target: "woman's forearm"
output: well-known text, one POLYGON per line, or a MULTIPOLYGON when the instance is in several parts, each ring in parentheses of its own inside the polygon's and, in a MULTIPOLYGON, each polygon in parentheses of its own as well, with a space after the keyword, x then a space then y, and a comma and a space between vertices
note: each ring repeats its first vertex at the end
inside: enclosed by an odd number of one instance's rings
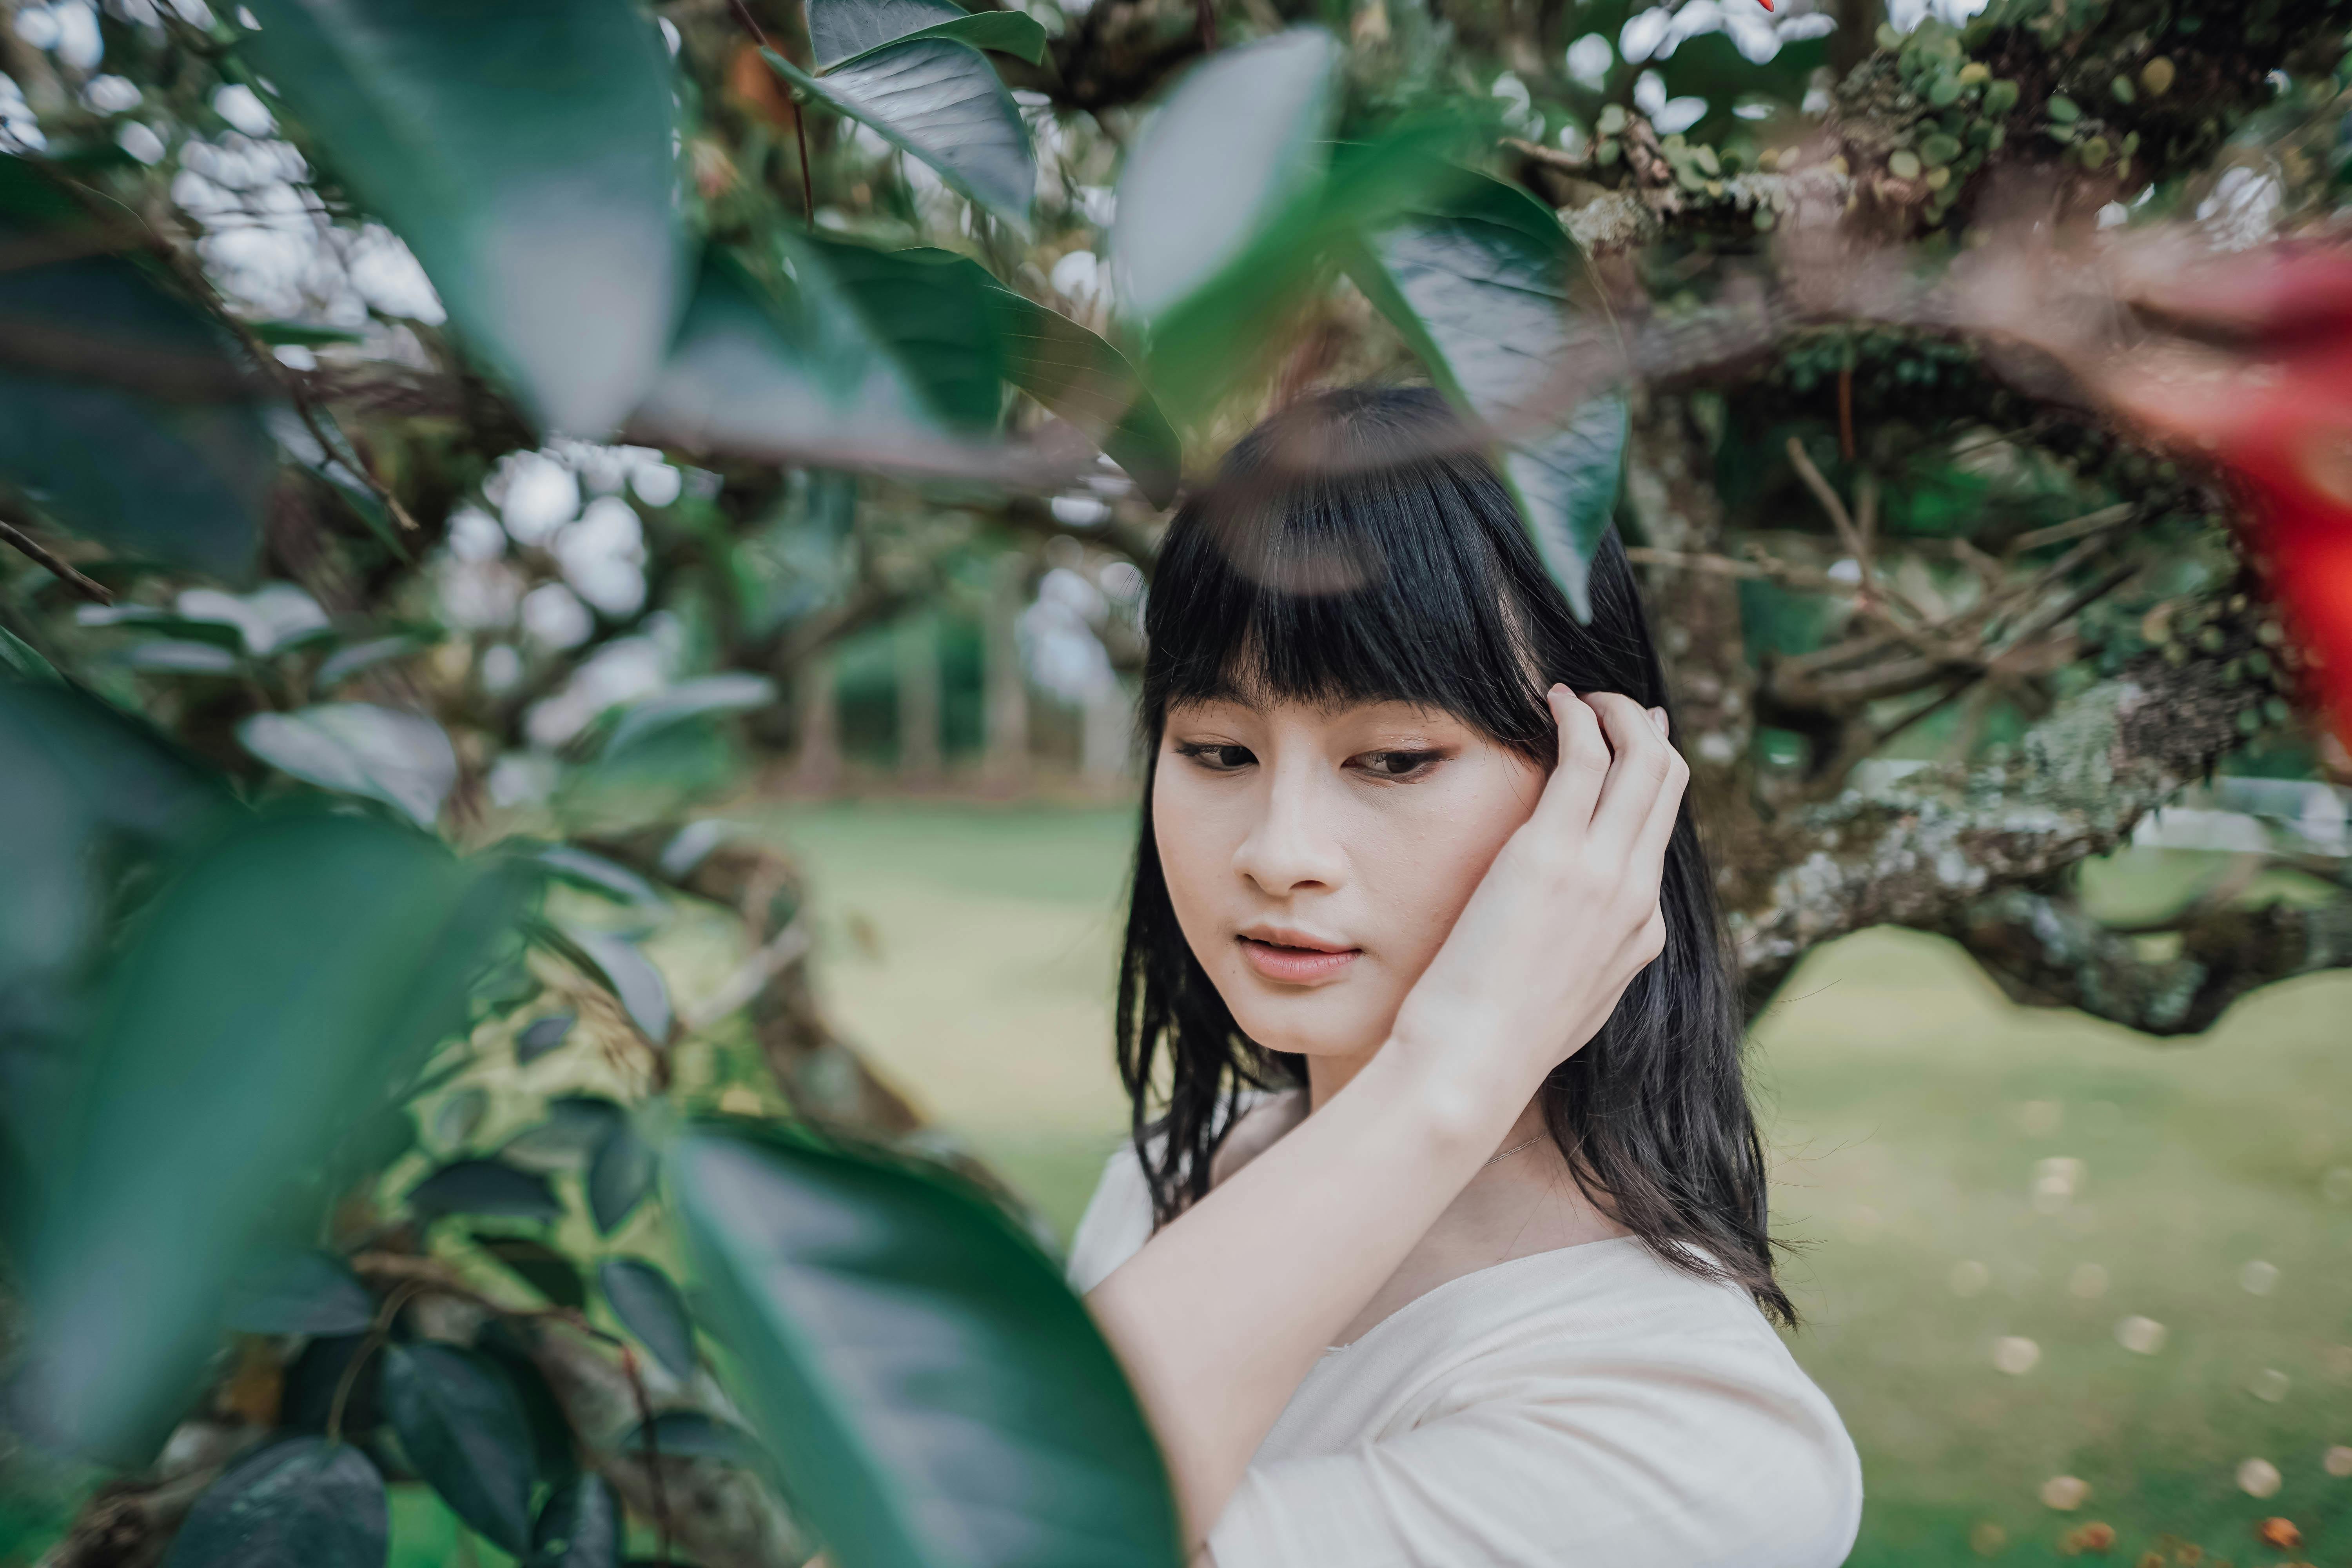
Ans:
POLYGON ((1436 1049, 1397 1037, 1314 1114, 1168 1226, 1088 1295, 1089 1304, 1136 1385, 1165 1452, 1191 1544, 1202 1541, 1220 1515, 1265 1435, 1318 1356, 1394 1270, 1486 1159, 1534 1090, 1534 1083, 1503 1082, 1511 1070, 1499 1065, 1481 1083, 1458 1049, 1442 1070, 1436 1049))

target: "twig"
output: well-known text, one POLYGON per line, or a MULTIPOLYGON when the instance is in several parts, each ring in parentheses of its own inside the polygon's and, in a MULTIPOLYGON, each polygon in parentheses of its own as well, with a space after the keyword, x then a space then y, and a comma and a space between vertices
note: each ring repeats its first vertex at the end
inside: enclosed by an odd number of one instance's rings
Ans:
POLYGON ((1849 365, 1841 368, 1837 384, 1840 447, 1843 459, 1852 463, 1857 458, 1857 447, 1853 421, 1853 368, 1849 365))
POLYGON ((812 943, 804 923, 796 920, 732 972, 719 988, 697 1007, 681 1010, 682 1032, 693 1034, 720 1020, 749 1004, 774 976, 806 954, 812 943))
POLYGON ((87 576, 13 522, 0 518, 0 539, 52 573, 70 590, 82 598, 101 605, 110 605, 114 601, 113 592, 87 576))
POLYGON ((416 1295, 429 1287, 424 1280, 412 1279, 403 1284, 387 1297, 361 1344, 355 1350, 340 1375, 330 1406, 325 1433, 328 1442, 339 1441, 346 1406, 360 1373, 367 1360, 382 1347, 399 1311, 416 1295))
POLYGON ((2113 528, 2131 520, 2137 510, 2133 502, 2120 502, 2064 522, 2022 533, 2011 540, 2004 552, 2010 556, 2049 544, 2058 543, 2113 528))
POLYGON ((672 1560, 673 1526, 661 1465, 654 1414, 634 1346, 618 1341, 623 1366, 636 1405, 657 1535, 657 1562, 667 1568, 672 1560))

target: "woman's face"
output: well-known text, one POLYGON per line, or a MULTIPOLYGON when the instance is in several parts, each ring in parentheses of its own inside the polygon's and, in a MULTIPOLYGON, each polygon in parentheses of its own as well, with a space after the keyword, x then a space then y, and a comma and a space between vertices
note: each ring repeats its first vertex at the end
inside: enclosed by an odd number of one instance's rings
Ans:
POLYGON ((1500 847, 1532 810, 1546 779, 1540 767, 1443 712, 1391 701, 1335 707, 1223 700, 1171 707, 1155 765, 1151 814, 1159 857, 1181 929, 1244 1033, 1265 1047, 1326 1058, 1367 1058, 1384 1041, 1405 994, 1431 961, 1500 847))

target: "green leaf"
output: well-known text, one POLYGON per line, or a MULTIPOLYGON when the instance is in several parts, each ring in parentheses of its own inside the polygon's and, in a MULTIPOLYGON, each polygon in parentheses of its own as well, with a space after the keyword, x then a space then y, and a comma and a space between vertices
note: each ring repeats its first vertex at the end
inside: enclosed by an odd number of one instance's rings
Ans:
POLYGON ((608 1140, 615 1124, 627 1114, 612 1100, 592 1096, 563 1096, 550 1101, 548 1121, 515 1135, 501 1151, 504 1157, 537 1169, 552 1170, 573 1167, 589 1159, 608 1140))
POLYGON ((458 763, 453 744, 438 724, 422 716, 364 703, 325 703, 287 713, 261 712, 240 721, 236 732, 247 752, 288 774, 327 789, 383 800, 423 826, 431 826, 456 782, 458 763))
POLYGON ((971 279, 993 323, 1008 376, 1015 385, 1100 445, 1155 505, 1171 504, 1181 473, 1181 446, 1176 433, 1126 356, 1092 331, 1004 286, 973 259, 945 250, 920 247, 893 254, 961 270, 971 279))
POLYGON ((102 986, 103 1002, 79 1056, 79 1081, 54 1151, 41 1222, 23 1260, 32 1326, 27 1405, 64 1438, 106 1447, 134 1437, 148 1419, 177 1409, 206 1353, 237 1263, 276 1229, 306 1217, 278 1203, 288 1176, 320 1168, 387 1086, 412 1079, 435 1045, 467 1027, 470 987, 499 937, 517 924, 536 876, 504 856, 461 861, 427 837, 364 817, 304 815, 260 823, 210 847, 154 898, 102 986), (157 1204, 156 1194, 202 1182, 202 1203, 157 1204))
POLYGON ((535 1336, 541 1331, 520 1329, 509 1320, 494 1319, 483 1325, 473 1348, 505 1376, 523 1412, 530 1434, 535 1470, 542 1485, 559 1486, 580 1471, 578 1443, 568 1418, 541 1368, 532 1358, 529 1335, 535 1336))
POLYGON ((361 641, 339 649, 320 664, 314 677, 314 685, 322 690, 379 666, 425 651, 431 644, 423 637, 402 634, 361 641))
POLYGON ((555 1306, 580 1309, 586 1305, 586 1285, 577 1267, 570 1258, 541 1242, 530 1238, 474 1232, 471 1237, 475 1243, 555 1306))
MULTIPOLYGON (((1372 236, 1351 258, 1350 272, 1367 296, 1398 327, 1452 402, 1475 419, 1502 423, 1537 412, 1574 349, 1568 286, 1583 260, 1552 214, 1516 187, 1458 170, 1434 201, 1372 236)), ((1548 433, 1521 439, 1502 456, 1502 468, 1540 557, 1580 619, 1590 619, 1586 564, 1609 524, 1617 494, 1626 416, 1623 400, 1612 392, 1585 400, 1548 433)))
POLYGON ((163 1568, 383 1568, 389 1547, 389 1512, 383 1481, 374 1466, 356 1447, 314 1436, 278 1441, 240 1459, 197 1499, 173 1541, 163 1568))
POLYGON ((1336 147, 1328 175, 1287 204, 1234 260, 1150 322, 1145 374, 1156 395, 1181 420, 1196 418, 1242 374, 1290 338, 1297 307, 1321 287, 1338 255, 1351 248, 1365 231, 1383 226, 1456 175, 1438 154, 1462 142, 1462 125, 1444 119, 1417 119, 1397 126, 1376 142, 1336 147))
POLYGON ((1325 168, 1340 49, 1336 40, 1320 27, 1304 26, 1218 53, 1192 69, 1147 123, 1128 155, 1117 185, 1116 221, 1109 239, 1123 308, 1143 321, 1156 321, 1241 258, 1286 209, 1316 190, 1325 168))
POLYGON ((231 676, 242 674, 244 666, 236 655, 214 644, 173 639, 159 639, 136 645, 123 653, 121 663, 131 668, 152 673, 231 676))
POLYGON ((805 13, 815 62, 821 71, 832 68, 895 42, 927 37, 950 37, 980 48, 1016 55, 1034 65, 1043 63, 1047 45, 1045 30, 1031 17, 1017 10, 967 12, 949 0, 810 0, 805 13))
POLYGON ((36 649, 4 627, 0 627, 0 671, 28 679, 48 681, 61 681, 62 678, 53 666, 36 649))
MULTIPOLYGON (((121 255, 88 256, 0 270, 0 489, 14 489, 63 529, 225 577, 242 577, 250 568, 278 456, 259 410, 269 385, 243 357, 222 325, 189 300, 155 267, 121 255)), ((71 244, 74 230, 88 224, 79 208, 22 160, 0 155, 0 246, 44 237, 71 244)))
POLYGON ((927 247, 889 252, 857 243, 813 237, 790 243, 816 253, 831 276, 852 301, 869 331, 924 394, 932 410, 949 425, 981 433, 993 432, 1002 420, 1006 359, 983 284, 994 284, 984 269, 948 252, 927 247))
POLYGON ((697 288, 665 369, 631 425, 645 438, 697 450, 723 450, 795 463, 819 458, 878 466, 903 448, 939 439, 940 430, 921 395, 868 332, 818 258, 795 268, 797 279, 779 292, 761 284, 732 257, 715 251, 707 256, 697 288))
POLYGON ((556 844, 540 851, 539 859, 561 879, 656 916, 666 907, 661 893, 642 875, 603 856, 566 844, 556 844))
POLYGON ((658 1047, 667 1043, 674 1017, 667 985, 660 973, 635 944, 619 936, 584 927, 566 926, 564 933, 592 963, 600 977, 619 999, 629 1016, 646 1038, 658 1047))
POLYGON ((518 1065, 527 1065, 562 1046, 567 1038, 576 1021, 575 1015, 566 1013, 543 1016, 526 1026, 516 1037, 515 1054, 518 1065))
POLYGON ((698 1411, 680 1410, 661 1413, 649 1424, 635 1426, 615 1447, 623 1453, 642 1454, 649 1450, 665 1458, 710 1459, 744 1468, 761 1469, 771 1463, 767 1452, 751 1433, 698 1411))
POLYGON ((1012 97, 980 51, 950 37, 930 37, 893 44, 819 78, 811 78, 771 49, 761 51, 771 66, 803 93, 862 123, 935 170, 947 184, 1014 227, 1025 229, 1034 195, 1035 163, 1028 135, 1012 97))
POLYGON ((682 1382, 691 1377, 697 1361, 693 1326, 685 1300, 670 1279, 652 1263, 638 1258, 620 1257, 604 1259, 598 1268, 598 1282, 618 1321, 650 1349, 663 1366, 682 1382))
POLYGON ((408 242, 467 342, 513 381, 536 416, 556 430, 587 437, 607 432, 635 403, 659 365, 685 280, 677 215, 673 71, 651 16, 627 0, 512 0, 488 6, 464 0, 254 0, 259 30, 241 33, 237 50, 299 120, 341 184, 408 242))
POLYGON ((602 752, 607 760, 666 728, 692 720, 723 714, 748 711, 773 704, 778 699, 777 688, 769 677, 732 671, 681 682, 625 710, 606 741, 602 752))
POLYGON ((467 1085, 450 1094, 440 1104, 434 1114, 433 1130, 436 1142, 446 1148, 461 1148, 467 1144, 488 1112, 489 1106, 488 1092, 479 1085, 467 1085))
POLYGON ((563 1206, 544 1177, 493 1159, 464 1159, 442 1165, 411 1188, 406 1196, 408 1206, 428 1219, 456 1213, 550 1221, 562 1217, 563 1206))
POLYGON ((285 321, 266 320, 247 322, 248 327, 258 340, 268 344, 312 347, 361 345, 366 341, 362 333, 347 330, 285 321))
POLYGON ((522 1568, 619 1568, 625 1531, 621 1510, 610 1484, 593 1473, 579 1473, 554 1488, 541 1508, 532 1531, 531 1551, 522 1568))
POLYGON ((681 1137, 668 1164, 672 1195, 723 1332, 742 1364, 741 1390, 813 1531, 845 1563, 936 1564, 1059 1563, 1173 1568, 1181 1560, 1178 1522, 1156 1447, 1117 1361, 1051 1261, 1002 1211, 961 1184, 898 1165, 709 1125, 681 1137))
POLYGON ((364 1331, 373 1323, 378 1305, 373 1296, 341 1258, 315 1249, 274 1258, 237 1282, 231 1294, 225 1321, 227 1327, 241 1332, 263 1334, 344 1335, 364 1331))
POLYGON ((654 1152, 638 1133, 633 1121, 625 1116, 617 1121, 593 1156, 587 1177, 587 1188, 592 1215, 600 1234, 610 1235, 624 1223, 652 1190, 659 1171, 654 1152))
POLYGON ((448 1344, 421 1342, 392 1345, 384 1350, 383 1397, 387 1417, 411 1463, 457 1517, 509 1554, 522 1555, 530 1527, 530 1502, 535 1469, 531 1440, 522 1406, 502 1373, 475 1353, 448 1344))

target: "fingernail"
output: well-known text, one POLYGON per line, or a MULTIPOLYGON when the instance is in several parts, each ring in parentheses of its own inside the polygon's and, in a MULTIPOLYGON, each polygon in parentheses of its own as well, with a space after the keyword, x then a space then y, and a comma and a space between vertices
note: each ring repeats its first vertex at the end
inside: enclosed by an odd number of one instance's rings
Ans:
POLYGON ((1668 719, 1663 707, 1652 707, 1646 710, 1654 725, 1662 736, 1668 732, 1668 719))
POLYGON ((1548 694, 1548 699, 1556 699, 1571 694, 1568 686, 1564 683, 1556 683, 1551 686, 1548 694))

